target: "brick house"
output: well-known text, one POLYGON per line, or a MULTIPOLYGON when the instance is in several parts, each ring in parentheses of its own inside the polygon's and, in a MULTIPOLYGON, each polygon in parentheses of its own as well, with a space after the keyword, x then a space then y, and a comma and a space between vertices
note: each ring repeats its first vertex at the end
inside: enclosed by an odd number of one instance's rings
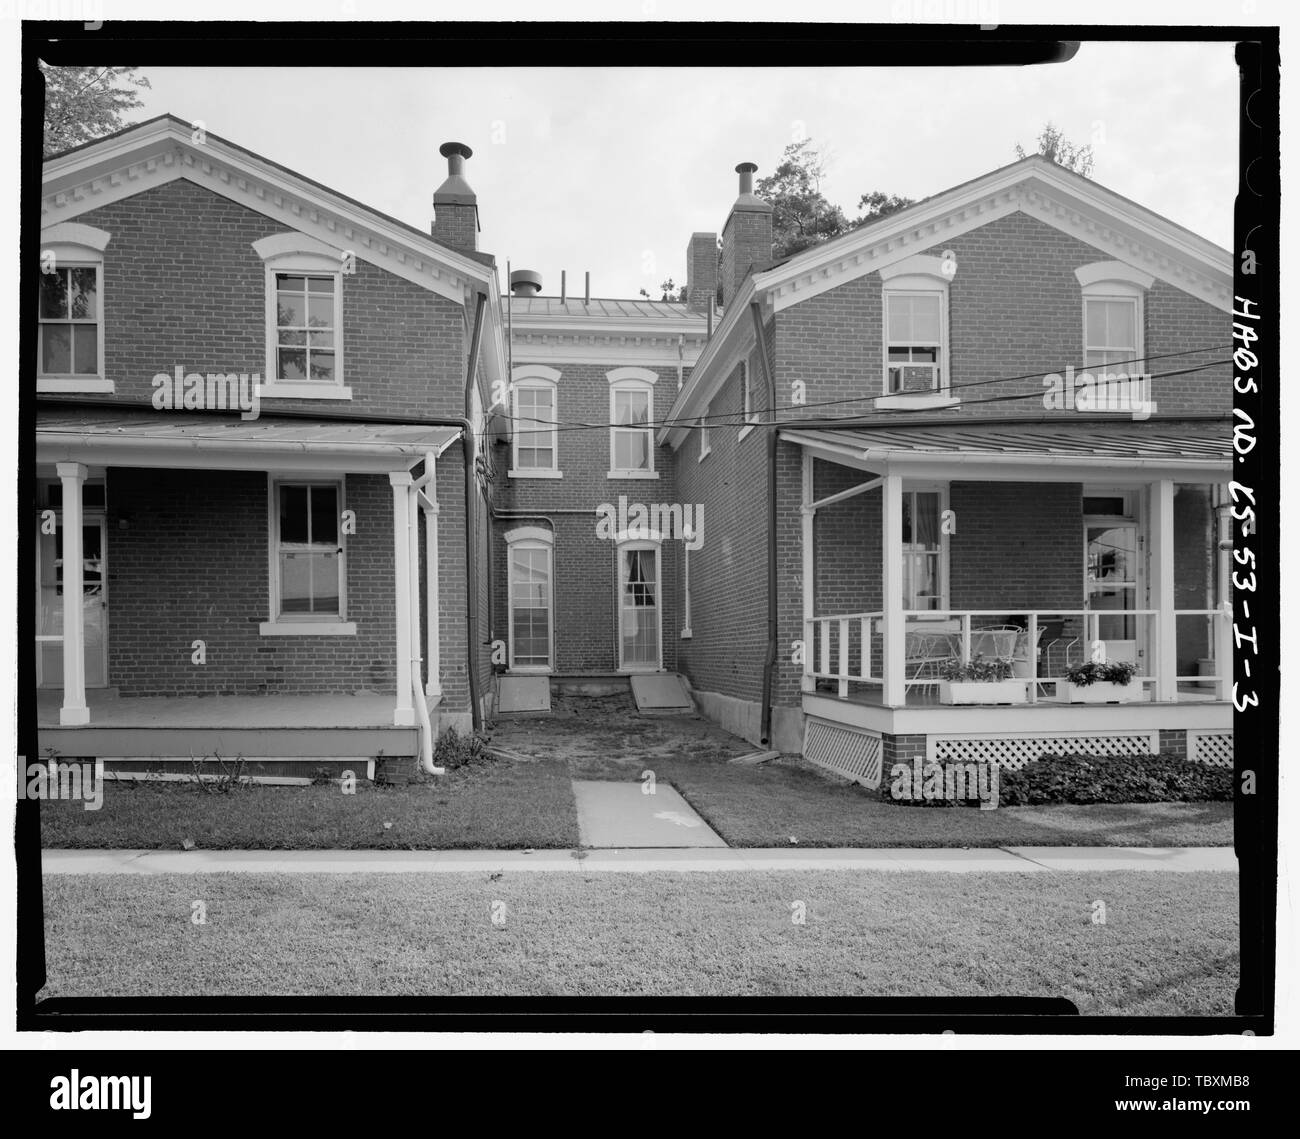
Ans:
POLYGON ((437 218, 430 235, 387 217, 239 147, 165 115, 46 161, 43 187, 37 392, 37 661, 41 744, 65 755, 149 759, 221 754, 287 764, 306 758, 370 763, 376 756, 427 756, 437 724, 475 722, 471 695, 491 673, 473 649, 486 638, 481 589, 486 499, 467 473, 477 440, 464 426, 505 371, 499 286, 493 259, 476 251, 477 208, 460 172, 468 149, 449 145, 450 177, 435 196, 437 218))
POLYGON ((1222 612, 1228 555, 1218 544, 1230 458, 1230 255, 1151 212, 1037 157, 998 170, 776 264, 770 207, 754 195, 750 163, 720 234, 690 234, 683 303, 541 295, 538 275, 519 271, 504 296, 493 259, 477 250, 477 205, 455 143, 429 236, 166 116, 47 161, 41 248, 55 255, 42 280, 37 526, 43 743, 69 755, 169 756, 200 748, 268 759, 427 755, 438 730, 491 716, 499 676, 548 676, 551 688, 610 689, 639 671, 683 674, 701 710, 747 738, 824 762, 875 786, 890 762, 917 754, 1019 763, 1046 750, 1179 750, 1218 762, 1231 754, 1230 656, 1222 612), (155 406, 153 377, 174 371, 261 376, 260 415, 155 406), (1132 662, 1127 702, 1097 706, 1072 699, 1063 674, 1091 656, 1132 662), (949 704, 944 662, 1010 658, 1014 681, 981 704, 949 704), (1091 381, 1102 370, 1157 376, 1149 385, 1091 381))

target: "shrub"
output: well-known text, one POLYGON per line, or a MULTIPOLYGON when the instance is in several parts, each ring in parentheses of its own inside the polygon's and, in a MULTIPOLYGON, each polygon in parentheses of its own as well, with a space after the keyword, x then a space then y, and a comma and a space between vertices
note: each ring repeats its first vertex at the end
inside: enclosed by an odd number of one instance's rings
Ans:
POLYGON ((1127 686, 1137 671, 1136 665, 1129 662, 1117 662, 1113 661, 1099 662, 1090 661, 1067 670, 1066 677, 1069 683, 1081 687, 1089 686, 1096 682, 1108 682, 1123 686, 1127 686))
POLYGON ((1066 803, 1074 804, 1201 801, 1229 801, 1233 798, 1232 770, 1166 755, 1119 757, 1099 757, 1079 755, 1043 755, 1038 761, 1027 764, 1018 771, 1004 770, 1000 776, 1000 805, 1009 806, 1066 803))
POLYGON ((1012 660, 1005 658, 986 658, 981 654, 977 654, 970 662, 965 664, 958 658, 950 658, 939 665, 939 677, 946 681, 964 681, 993 682, 1007 679, 1012 676, 1014 666, 1012 660))
POLYGON ((461 736, 454 727, 450 727, 439 735, 434 748, 433 761, 436 766, 452 769, 464 766, 483 757, 485 750, 485 743, 482 737, 472 733, 466 736, 461 736))

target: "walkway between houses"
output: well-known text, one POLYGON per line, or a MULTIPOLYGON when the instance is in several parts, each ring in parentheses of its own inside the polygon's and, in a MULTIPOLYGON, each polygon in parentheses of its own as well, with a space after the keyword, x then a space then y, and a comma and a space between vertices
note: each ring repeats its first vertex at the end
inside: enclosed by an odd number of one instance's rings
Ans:
POLYGON ((348 850, 280 851, 43 850, 43 874, 339 873, 669 872, 838 870, 977 873, 994 872, 1032 873, 1109 871, 1236 872, 1238 863, 1231 847, 1142 848, 1098 847, 1017 847, 974 849, 928 848, 858 849, 839 848, 771 849, 714 847, 691 849, 602 849, 574 851, 462 850, 397 852, 348 850))

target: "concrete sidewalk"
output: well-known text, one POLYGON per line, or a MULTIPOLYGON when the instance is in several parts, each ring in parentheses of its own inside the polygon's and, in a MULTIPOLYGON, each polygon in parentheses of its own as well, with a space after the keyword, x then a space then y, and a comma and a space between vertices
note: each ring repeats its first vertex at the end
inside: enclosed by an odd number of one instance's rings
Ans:
POLYGON ((977 873, 992 872, 1020 873, 1121 871, 1236 872, 1237 862, 1232 847, 1157 848, 1083 847, 1009 847, 1005 848, 783 849, 703 848, 524 852, 516 850, 378 851, 349 850, 269 851, 46 850, 41 856, 44 874, 365 873, 617 872, 632 873, 663 872, 838 870, 977 873))

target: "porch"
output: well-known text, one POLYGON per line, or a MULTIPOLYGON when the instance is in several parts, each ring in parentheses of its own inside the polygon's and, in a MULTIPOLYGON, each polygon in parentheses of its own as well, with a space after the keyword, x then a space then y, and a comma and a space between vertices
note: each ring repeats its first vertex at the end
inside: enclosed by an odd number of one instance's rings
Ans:
POLYGON ((395 696, 382 694, 314 695, 121 697, 115 689, 87 689, 86 696, 90 722, 82 726, 61 725, 62 690, 43 690, 37 696, 38 738, 42 755, 51 747, 59 756, 89 756, 120 761, 201 759, 218 755, 228 760, 348 759, 366 765, 377 756, 416 756, 419 746, 415 727, 394 727, 395 696))
POLYGON ((1144 752, 1164 745, 1194 747, 1195 732, 1231 737, 1231 618, 1221 602, 1229 596, 1226 481, 1230 476, 1230 432, 1219 423, 1104 423, 956 424, 846 429, 785 429, 780 437, 802 448, 801 536, 803 609, 800 625, 802 710, 812 718, 890 737, 916 737, 930 751, 937 737, 1056 739, 1137 736, 1144 752), (1125 685, 1074 686, 1069 671, 1090 662, 1124 666, 1132 679, 1125 685))
POLYGON ((459 435, 455 428, 86 409, 64 405, 40 408, 37 425, 38 535, 35 593, 40 744, 64 755, 180 759, 210 755, 280 760, 430 754, 433 731, 429 711, 441 702, 439 577, 436 460, 459 435))

